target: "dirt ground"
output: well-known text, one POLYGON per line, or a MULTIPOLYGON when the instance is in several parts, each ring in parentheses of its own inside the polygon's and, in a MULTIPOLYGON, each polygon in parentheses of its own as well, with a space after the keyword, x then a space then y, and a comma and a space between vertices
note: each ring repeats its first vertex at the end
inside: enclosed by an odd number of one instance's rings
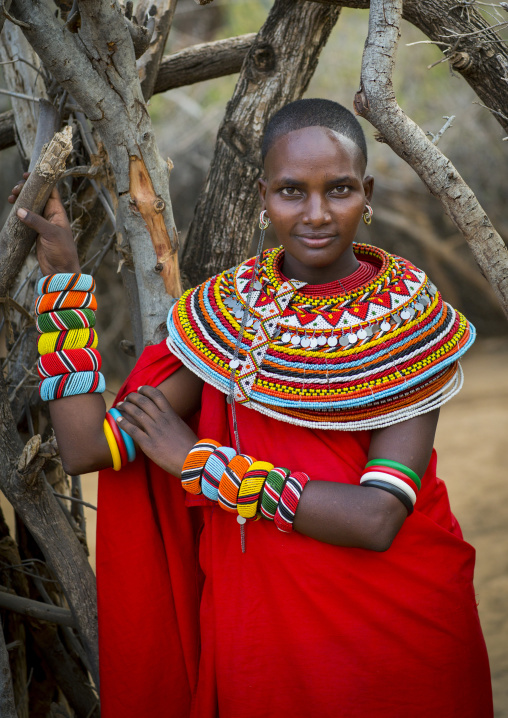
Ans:
MULTIPOLYGON (((465 384, 461 393, 442 408, 436 443, 438 455, 438 473, 448 486, 452 508, 460 522, 466 539, 476 547, 477 557, 475 585, 481 620, 490 657, 496 718, 508 718, 508 475, 503 468, 508 438, 508 339, 478 341, 463 361, 465 384)), ((86 508, 87 529, 92 565, 95 566, 95 542, 96 512, 86 508)), ((97 476, 92 474, 83 477, 84 499, 96 505, 97 476)))

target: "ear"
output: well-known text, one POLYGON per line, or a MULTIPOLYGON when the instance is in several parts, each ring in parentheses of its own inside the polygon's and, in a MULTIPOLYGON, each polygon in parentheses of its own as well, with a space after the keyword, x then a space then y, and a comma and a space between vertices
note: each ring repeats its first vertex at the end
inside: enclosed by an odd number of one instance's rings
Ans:
POLYGON ((363 186, 365 195, 367 202, 371 202, 373 194, 374 184, 374 179, 371 175, 366 175, 363 181, 363 186))
POLYGON ((266 205, 265 200, 267 188, 267 181, 261 178, 259 179, 258 180, 258 189, 261 205, 261 211, 266 209, 266 205))

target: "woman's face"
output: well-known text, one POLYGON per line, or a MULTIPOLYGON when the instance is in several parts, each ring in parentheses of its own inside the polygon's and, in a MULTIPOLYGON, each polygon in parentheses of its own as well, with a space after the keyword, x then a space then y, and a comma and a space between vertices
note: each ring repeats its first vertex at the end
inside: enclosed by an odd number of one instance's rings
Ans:
POLYGON ((359 266, 351 248, 359 223, 372 195, 373 177, 364 177, 365 161, 361 152, 354 142, 332 130, 321 127, 309 127, 291 132, 278 138, 267 153, 264 164, 265 178, 258 181, 263 210, 266 209, 278 240, 285 248, 285 257, 282 271, 286 276, 313 284, 325 283, 346 276, 359 266))

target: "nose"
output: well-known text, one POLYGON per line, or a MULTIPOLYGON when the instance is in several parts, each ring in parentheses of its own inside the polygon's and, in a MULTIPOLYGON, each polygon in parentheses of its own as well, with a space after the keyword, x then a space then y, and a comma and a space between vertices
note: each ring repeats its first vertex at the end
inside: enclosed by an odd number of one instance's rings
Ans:
POLYGON ((331 214, 329 210, 327 199, 319 193, 311 193, 308 197, 304 210, 304 214, 302 220, 305 224, 313 226, 320 226, 331 222, 331 214))

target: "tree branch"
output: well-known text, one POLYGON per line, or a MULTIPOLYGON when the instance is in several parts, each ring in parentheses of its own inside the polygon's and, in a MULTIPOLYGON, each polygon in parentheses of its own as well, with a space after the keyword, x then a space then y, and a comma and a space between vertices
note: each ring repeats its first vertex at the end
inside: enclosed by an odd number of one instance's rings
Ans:
POLYGON ((10 669, 9 662, 9 658, 5 643, 2 627, 0 625, 0 715, 4 718, 17 718, 17 713, 14 699, 14 695, 10 669))
POLYGON ((367 119, 380 133, 393 150, 413 168, 428 188, 441 202, 446 212, 465 237, 482 272, 490 283, 504 311, 508 316, 508 250, 473 193, 452 164, 413 121, 405 115, 397 103, 392 84, 392 75, 399 36, 402 0, 371 0, 369 20, 369 31, 362 60, 361 88, 355 97, 356 112, 367 119))
POLYGON ((177 0, 158 0, 154 4, 153 0, 144 0, 137 5, 136 11, 139 22, 140 14, 155 13, 153 17, 155 24, 155 29, 149 46, 144 54, 137 62, 137 67, 144 98, 147 100, 152 96, 163 54, 173 20, 177 0))
POLYGON ((10 610, 32 618, 48 621, 62 626, 75 627, 75 620, 69 610, 38 601, 22 597, 8 591, 0 585, 0 608, 10 610))

